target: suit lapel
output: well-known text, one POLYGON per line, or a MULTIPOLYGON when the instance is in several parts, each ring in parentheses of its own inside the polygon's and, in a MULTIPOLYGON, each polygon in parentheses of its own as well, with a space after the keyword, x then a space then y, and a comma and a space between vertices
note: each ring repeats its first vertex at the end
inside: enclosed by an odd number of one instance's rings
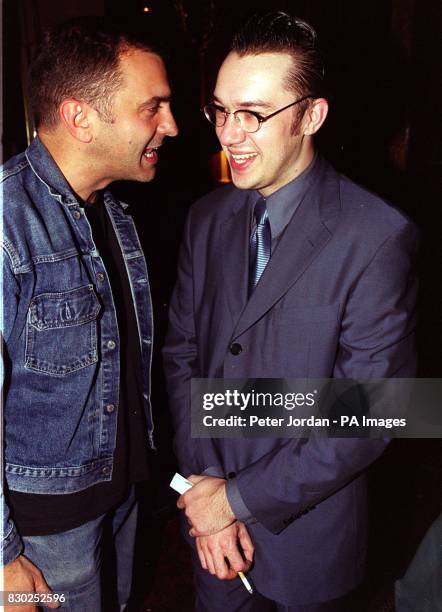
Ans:
POLYGON ((268 311, 297 281, 318 255, 330 239, 332 234, 333 223, 327 222, 321 213, 321 204, 325 204, 327 211, 327 216, 335 219, 339 208, 339 201, 336 180, 325 180, 324 173, 307 193, 281 237, 279 243, 266 268, 255 290, 239 316, 232 339, 238 337, 268 311))
POLYGON ((250 199, 254 196, 249 192, 243 193, 237 192, 240 197, 234 205, 232 216, 223 223, 221 227, 222 252, 223 256, 219 264, 222 268, 223 274, 223 286, 225 290, 233 325, 235 325, 247 301, 248 273, 248 249, 250 229, 250 199))

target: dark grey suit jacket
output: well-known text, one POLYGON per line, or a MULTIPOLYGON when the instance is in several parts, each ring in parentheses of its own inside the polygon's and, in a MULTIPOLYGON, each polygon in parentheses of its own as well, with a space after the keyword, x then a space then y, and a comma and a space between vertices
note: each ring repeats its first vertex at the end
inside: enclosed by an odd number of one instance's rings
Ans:
POLYGON ((340 439, 301 440, 249 439, 197 440, 190 437, 190 377, 260 378, 316 378, 341 377, 361 379, 414 376, 415 364, 413 338, 416 285, 412 264, 417 241, 416 228, 398 211, 338 173, 326 162, 320 159, 314 183, 285 230, 250 300, 247 302, 248 256, 250 221, 249 193, 229 185, 200 199, 189 212, 179 262, 178 279, 170 309, 170 324, 164 355, 171 407, 176 430, 176 450, 184 476, 211 468, 220 476, 235 475, 228 483, 228 491, 238 493, 251 515, 247 523, 256 548, 252 577, 260 593, 270 598, 290 605, 333 599, 352 589, 363 575, 367 527, 364 470, 384 450, 384 440, 340 439), (233 342, 241 345, 242 351, 235 355, 229 350, 233 342))

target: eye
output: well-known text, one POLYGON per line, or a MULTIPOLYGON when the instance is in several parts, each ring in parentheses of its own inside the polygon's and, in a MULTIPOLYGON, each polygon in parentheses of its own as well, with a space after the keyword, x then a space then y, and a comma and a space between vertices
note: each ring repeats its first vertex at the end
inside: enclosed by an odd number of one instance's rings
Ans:
POLYGON ((240 111, 244 117, 245 117, 249 120, 256 119, 260 120, 263 118, 262 117, 258 112, 252 111, 248 111, 242 110, 240 111))
POLYGON ((146 111, 151 115, 155 115, 159 110, 161 106, 160 104, 157 104, 147 108, 146 111))
POLYGON ((253 133, 259 129, 261 120, 261 116, 256 112, 244 110, 240 110, 235 113, 239 121, 242 128, 248 132, 253 133))

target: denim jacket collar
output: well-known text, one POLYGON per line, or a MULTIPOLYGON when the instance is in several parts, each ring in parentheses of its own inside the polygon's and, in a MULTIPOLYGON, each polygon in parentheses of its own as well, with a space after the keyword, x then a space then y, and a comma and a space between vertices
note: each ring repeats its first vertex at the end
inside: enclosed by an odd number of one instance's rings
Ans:
MULTIPOLYGON (((72 190, 63 174, 59 168, 48 150, 38 136, 30 144, 25 153, 27 159, 33 171, 36 175, 46 186, 50 194, 63 204, 70 205, 79 205, 73 194, 72 190)), ((105 189, 105 199, 109 201, 114 205, 116 204, 124 209, 129 205, 121 202, 117 202, 109 192, 105 189)))

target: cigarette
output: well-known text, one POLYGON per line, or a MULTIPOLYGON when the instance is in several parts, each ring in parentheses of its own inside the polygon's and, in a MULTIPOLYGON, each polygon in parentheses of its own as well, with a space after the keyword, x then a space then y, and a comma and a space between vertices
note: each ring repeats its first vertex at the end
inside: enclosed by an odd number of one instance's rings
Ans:
MULTIPOLYGON (((180 474, 176 473, 172 479, 170 486, 176 491, 182 495, 194 485, 182 476, 180 474)), ((253 589, 249 581, 243 572, 238 572, 238 575, 242 582, 245 587, 250 594, 253 594, 253 589)))
POLYGON ((243 572, 239 571, 241 572, 238 572, 238 575, 241 580, 243 584, 250 594, 253 594, 253 589, 249 581, 243 572))

